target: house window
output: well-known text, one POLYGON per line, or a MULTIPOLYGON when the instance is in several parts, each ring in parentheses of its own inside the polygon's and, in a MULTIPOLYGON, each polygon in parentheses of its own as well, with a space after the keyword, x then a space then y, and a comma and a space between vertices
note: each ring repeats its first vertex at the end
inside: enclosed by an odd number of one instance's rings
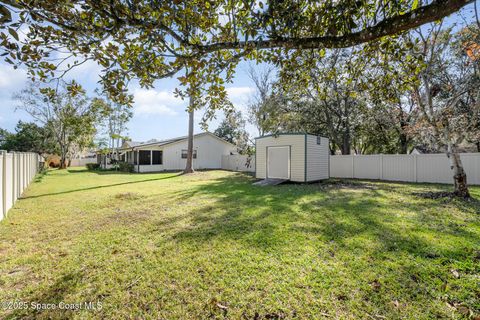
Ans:
POLYGON ((142 165, 150 165, 151 163, 151 151, 149 150, 140 150, 139 153, 139 164, 142 165))
MULTIPOLYGON (((182 150, 181 154, 181 158, 183 159, 187 159, 188 150, 182 150)), ((197 157, 197 150, 193 150, 193 159, 196 159, 197 157)))
POLYGON ((321 143, 321 136, 317 136, 317 145, 320 145, 321 143))
POLYGON ((152 151, 152 164, 155 165, 162 165, 163 163, 163 151, 152 151))

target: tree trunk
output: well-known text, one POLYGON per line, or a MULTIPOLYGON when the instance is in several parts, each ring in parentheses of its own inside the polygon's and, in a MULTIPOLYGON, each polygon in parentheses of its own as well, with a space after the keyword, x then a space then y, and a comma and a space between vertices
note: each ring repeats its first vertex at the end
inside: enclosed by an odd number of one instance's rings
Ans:
POLYGON ((454 173, 453 179, 454 177, 454 195, 464 198, 470 198, 470 195, 467 184, 467 177, 465 172, 461 161, 460 156, 456 151, 451 149, 453 148, 449 144, 447 155, 449 157, 451 164, 451 168, 454 173))
POLYGON ((399 138, 400 150, 400 154, 407 154, 408 152, 408 138, 406 134, 402 133, 401 132, 399 138))
POLYGON ((342 155, 349 155, 351 151, 350 138, 349 130, 347 128, 347 131, 343 133, 342 146, 342 151, 341 149, 342 155))
POLYGON ((330 155, 335 155, 335 152, 336 148, 333 144, 329 147, 330 155))
POLYGON ((66 147, 62 146, 60 148, 60 162, 59 169, 66 169, 67 165, 67 155, 66 157, 67 151, 66 153, 65 148, 66 147))
POLYGON ((193 167, 193 144, 194 122, 194 101, 193 97, 190 97, 190 106, 189 117, 188 134, 188 138, 187 157, 186 166, 184 171, 185 175, 187 173, 192 173, 194 172, 193 167))
POLYGON ((61 155, 60 163, 59 168, 60 169, 66 169, 67 165, 67 161, 65 155, 61 155))

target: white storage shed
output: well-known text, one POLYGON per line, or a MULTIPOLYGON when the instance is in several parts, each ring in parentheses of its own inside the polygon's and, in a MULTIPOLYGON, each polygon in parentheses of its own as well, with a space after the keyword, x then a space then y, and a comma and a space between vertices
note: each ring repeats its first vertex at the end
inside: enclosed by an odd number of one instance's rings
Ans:
POLYGON ((329 178, 329 142, 328 138, 315 135, 299 133, 279 133, 281 134, 263 136, 255 139, 255 157, 256 169, 255 176, 259 179, 283 179, 298 182, 311 182, 329 178))

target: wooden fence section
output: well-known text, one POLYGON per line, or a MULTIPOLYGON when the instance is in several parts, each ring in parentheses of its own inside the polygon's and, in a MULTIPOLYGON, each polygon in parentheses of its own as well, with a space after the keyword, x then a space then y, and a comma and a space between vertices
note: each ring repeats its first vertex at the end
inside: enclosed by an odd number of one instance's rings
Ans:
POLYGON ((255 172, 255 156, 237 155, 223 155, 222 158, 222 169, 227 170, 233 171, 248 172, 255 172))
MULTIPOLYGON (((423 154, 419 155, 339 155, 331 156, 330 161, 330 176, 337 178, 350 178, 413 182, 442 183, 453 183, 453 172, 450 167, 450 161, 445 154, 423 154)), ((467 184, 480 185, 480 153, 461 153, 461 159, 467 175, 467 184)))
POLYGON ((0 151, 0 220, 6 217, 9 210, 34 178, 39 168, 40 155, 33 153, 16 152, 8 153, 5 151, 0 151))

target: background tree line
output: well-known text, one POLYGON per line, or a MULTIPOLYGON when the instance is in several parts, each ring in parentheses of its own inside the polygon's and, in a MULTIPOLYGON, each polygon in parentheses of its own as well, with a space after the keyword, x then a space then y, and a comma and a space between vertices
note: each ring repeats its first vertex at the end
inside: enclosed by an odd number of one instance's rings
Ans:
POLYGON ((25 110, 35 121, 28 123, 20 121, 17 125, 14 134, 0 128, 0 149, 12 151, 34 152, 45 155, 51 154, 60 156, 59 168, 64 170, 69 164, 70 160, 75 158, 81 153, 88 149, 100 147, 111 152, 120 145, 120 140, 126 138, 123 134, 126 129, 126 125, 133 113, 128 106, 113 103, 101 96, 90 98, 79 84, 73 83, 68 85, 62 81, 56 88, 43 85, 32 81, 27 87, 13 95, 18 104, 17 109, 25 110))

